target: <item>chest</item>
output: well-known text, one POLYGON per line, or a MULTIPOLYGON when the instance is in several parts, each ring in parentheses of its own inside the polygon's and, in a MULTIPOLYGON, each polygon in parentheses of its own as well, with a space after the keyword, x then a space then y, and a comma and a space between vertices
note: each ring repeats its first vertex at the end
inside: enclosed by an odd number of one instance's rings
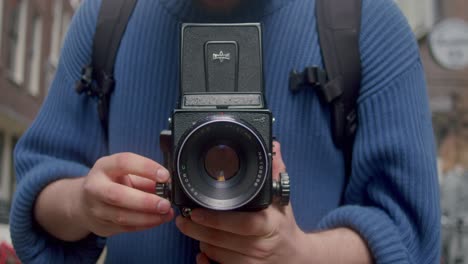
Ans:
MULTIPOLYGON (((279 14, 263 21, 263 57, 265 92, 268 105, 276 119, 272 132, 282 144, 283 159, 292 178, 292 203, 299 211, 296 216, 299 224, 311 229, 320 218, 339 203, 343 181, 343 162, 341 153, 333 144, 330 129, 328 108, 321 104, 314 90, 305 90, 297 94, 292 94, 288 88, 289 72, 293 69, 301 70, 306 66, 322 64, 313 16, 300 15, 296 18, 284 18, 279 14), (313 204, 309 201, 321 201, 313 204)), ((162 163, 162 157, 159 147, 159 132, 167 127, 167 120, 173 111, 179 96, 179 23, 168 19, 166 23, 153 24, 149 21, 136 23, 138 27, 130 25, 120 47, 115 68, 116 88, 111 99, 109 146, 111 153, 128 151, 138 153, 162 163)))

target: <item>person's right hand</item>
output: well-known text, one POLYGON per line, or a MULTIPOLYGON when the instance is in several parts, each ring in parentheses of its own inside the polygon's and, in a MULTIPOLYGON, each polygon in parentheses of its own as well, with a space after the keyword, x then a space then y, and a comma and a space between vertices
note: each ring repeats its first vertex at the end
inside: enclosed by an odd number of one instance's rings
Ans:
POLYGON ((125 232, 138 231, 158 226, 173 219, 174 212, 169 201, 159 197, 154 194, 156 182, 167 182, 170 177, 169 172, 161 165, 147 158, 131 153, 121 153, 99 159, 89 173, 82 182, 79 198, 76 204, 74 215, 80 218, 84 228, 97 235, 106 237, 125 232))

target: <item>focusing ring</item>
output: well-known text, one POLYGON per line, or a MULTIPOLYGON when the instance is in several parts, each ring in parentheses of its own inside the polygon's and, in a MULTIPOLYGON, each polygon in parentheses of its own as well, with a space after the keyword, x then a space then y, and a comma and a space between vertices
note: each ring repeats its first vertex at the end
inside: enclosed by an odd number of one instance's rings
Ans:
POLYGON ((177 158, 176 163, 177 177, 186 195, 193 201, 203 207, 215 210, 231 210, 239 208, 247 204, 255 198, 263 188, 271 169, 265 144, 258 132, 248 124, 233 117, 227 116, 211 116, 194 125, 182 138, 185 140, 180 145, 176 153, 177 158), (204 155, 196 152, 219 140, 222 141, 231 141, 233 146, 237 144, 239 153, 240 160, 243 160, 238 175, 225 182, 216 182, 211 176, 205 175, 205 168, 197 165, 202 163, 202 159, 193 157, 201 157, 204 155), (255 159, 255 163, 251 162, 255 159), (224 192, 220 192, 221 188, 224 192))

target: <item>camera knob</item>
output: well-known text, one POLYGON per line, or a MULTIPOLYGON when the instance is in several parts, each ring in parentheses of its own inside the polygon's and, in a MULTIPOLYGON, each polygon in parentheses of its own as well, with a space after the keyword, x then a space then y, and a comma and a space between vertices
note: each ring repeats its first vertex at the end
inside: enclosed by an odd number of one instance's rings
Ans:
POLYGON ((289 204, 290 198, 290 180, 289 176, 286 172, 282 172, 281 174, 280 172, 280 180, 278 181, 274 181, 273 184, 273 190, 274 194, 279 200, 280 205, 284 206, 289 204))
POLYGON ((156 195, 162 198, 170 200, 171 192, 171 184, 169 183, 157 183, 155 189, 155 191, 156 195))

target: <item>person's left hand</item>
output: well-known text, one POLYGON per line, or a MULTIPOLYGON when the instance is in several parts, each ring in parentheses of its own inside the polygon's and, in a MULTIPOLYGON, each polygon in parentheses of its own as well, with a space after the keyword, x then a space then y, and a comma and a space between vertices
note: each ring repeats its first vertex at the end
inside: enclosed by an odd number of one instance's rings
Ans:
MULTIPOLYGON (((296 224, 291 205, 283 206, 275 204, 266 209, 256 212, 228 212, 212 211, 204 209, 195 209, 191 215, 191 220, 180 216, 176 220, 177 226, 182 233, 200 242, 201 253, 197 256, 197 264, 209 263, 208 258, 222 264, 237 263, 266 263, 270 264, 279 263, 298 263, 305 251, 300 248, 304 246, 305 234, 296 224)), ((285 166, 282 160, 279 142, 274 142, 276 154, 273 159, 273 178, 277 181, 280 172, 285 171, 285 166)))

